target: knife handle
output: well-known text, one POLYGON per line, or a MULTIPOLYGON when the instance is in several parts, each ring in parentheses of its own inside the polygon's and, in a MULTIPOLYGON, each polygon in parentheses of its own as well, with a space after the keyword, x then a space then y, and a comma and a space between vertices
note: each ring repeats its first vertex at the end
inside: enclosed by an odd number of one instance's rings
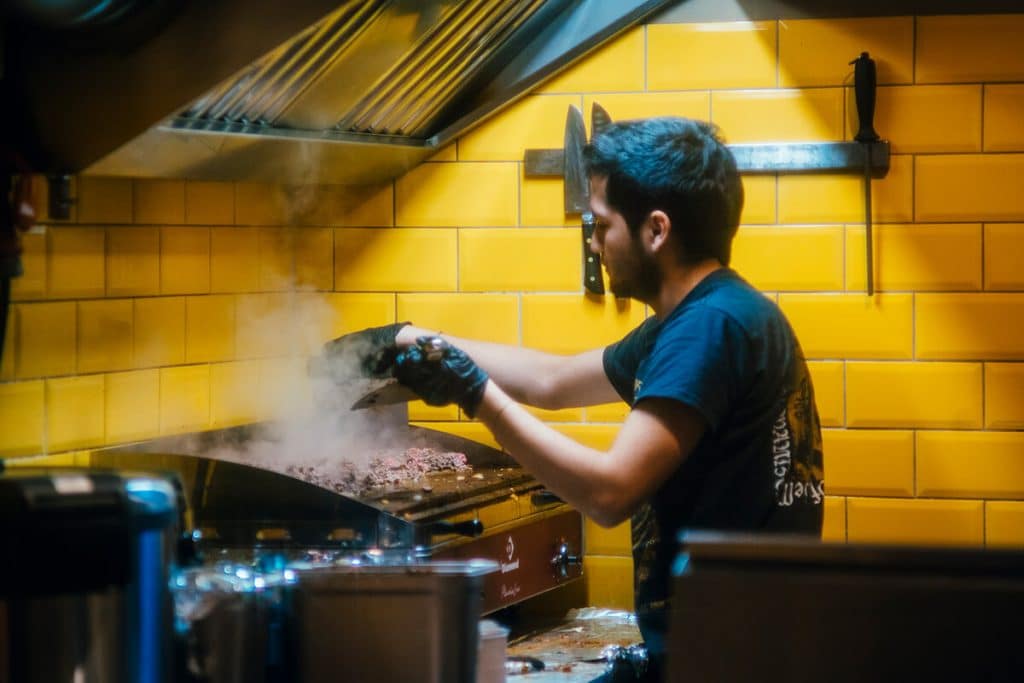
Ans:
POLYGON ((874 60, 870 58, 867 52, 862 52, 860 56, 851 63, 855 66, 854 77, 855 100, 858 115, 859 129, 854 139, 859 142, 873 142, 879 140, 880 135, 874 130, 873 121, 875 113, 876 91, 876 69, 874 60))
POLYGON ((595 294, 605 294, 600 257, 591 251, 590 246, 596 226, 593 213, 586 211, 581 214, 582 222, 583 272, 584 286, 585 290, 595 294))

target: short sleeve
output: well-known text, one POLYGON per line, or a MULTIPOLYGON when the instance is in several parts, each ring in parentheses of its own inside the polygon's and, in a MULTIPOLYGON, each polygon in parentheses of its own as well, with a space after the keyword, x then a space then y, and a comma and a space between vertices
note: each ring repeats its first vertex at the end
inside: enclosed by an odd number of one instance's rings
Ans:
POLYGON ((742 394, 743 377, 747 377, 752 355, 746 334, 740 325, 722 310, 708 306, 695 306, 664 325, 650 353, 638 368, 635 401, 645 398, 668 398, 687 404, 702 414, 712 431, 716 430, 742 394))
POLYGON ((640 363, 650 346, 653 335, 657 328, 657 320, 653 317, 646 320, 621 340, 605 348, 602 358, 605 372, 610 382, 623 400, 632 405, 634 398, 634 384, 640 363))

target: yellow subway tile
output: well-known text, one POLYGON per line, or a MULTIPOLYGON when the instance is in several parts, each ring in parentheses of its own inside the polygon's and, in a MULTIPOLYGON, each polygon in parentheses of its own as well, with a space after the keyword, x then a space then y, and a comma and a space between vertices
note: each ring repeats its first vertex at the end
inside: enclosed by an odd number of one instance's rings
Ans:
POLYGON ((877 83, 909 83, 913 81, 913 17, 833 19, 784 20, 779 22, 779 57, 780 85, 788 87, 799 86, 844 85, 854 69, 848 62, 862 52, 868 52, 876 62, 877 83))
POLYGON ((394 294, 348 294, 337 293, 328 295, 327 301, 334 314, 327 317, 329 322, 323 342, 341 335, 367 328, 396 322, 396 298, 394 294))
POLYGON ((846 371, 847 403, 847 427, 979 429, 982 423, 982 364, 969 363, 875 362, 848 362, 846 371))
POLYGON ((478 226, 511 227, 517 225, 518 203, 518 164, 513 162, 423 163, 396 181, 396 224, 405 227, 474 227, 478 226))
POLYGON ((846 498, 831 496, 825 496, 824 517, 822 532, 822 540, 826 542, 846 542, 846 498))
POLYGON ((616 37, 612 40, 542 85, 538 91, 544 93, 573 92, 603 92, 642 91, 644 87, 644 27, 638 27, 616 37))
POLYGON ((986 290, 1024 290, 1024 251, 1019 247, 1024 240, 1024 224, 1020 223, 984 225, 984 286, 986 290))
POLYGON ((912 353, 913 325, 912 299, 910 295, 891 294, 868 297, 857 295, 829 294, 781 294, 778 303, 795 330, 807 358, 868 358, 887 359, 910 358, 912 353))
POLYGON ((527 411, 543 421, 548 422, 583 422, 583 408, 570 408, 555 410, 549 410, 523 405, 527 411))
POLYGON ((4 332, 2 349, 0 349, 0 382, 12 381, 16 377, 15 368, 15 357, 17 353, 15 346, 18 336, 15 330, 15 325, 16 317, 11 308, 9 311, 4 322, 5 327, 4 332))
POLYGON ((572 354, 601 347, 620 339, 644 320, 645 314, 644 307, 635 301, 617 299, 611 296, 599 297, 582 297, 578 295, 524 295, 522 299, 522 334, 524 346, 556 353, 572 354))
POLYGON ((732 143, 751 142, 838 141, 843 139, 843 91, 837 88, 820 89, 744 91, 716 91, 712 93, 712 120, 720 127, 725 138, 732 143))
POLYGON ((133 215, 133 185, 130 179, 83 176, 78 177, 76 205, 77 218, 80 223, 131 224, 133 215))
POLYGON ((610 449, 621 427, 620 425, 610 424, 551 424, 552 428, 586 446, 599 450, 605 451, 610 449))
POLYGON ((101 297, 105 295, 105 230, 101 228, 69 227, 49 227, 49 257, 47 268, 49 279, 48 289, 50 298, 101 297))
POLYGON ((459 290, 471 292, 496 291, 580 291, 582 287, 582 239, 580 231, 566 228, 498 229, 460 229, 458 237, 459 271, 459 290))
POLYGON ((623 422, 631 410, 631 407, 623 401, 616 401, 618 402, 585 407, 585 413, 586 421, 591 423, 610 422, 614 422, 619 423, 623 422))
MULTIPOLYGON (((598 95, 585 95, 583 112, 590 136, 592 136, 591 124, 592 108, 594 103, 600 104, 613 120, 627 120, 666 116, 684 117, 704 121, 710 120, 710 92, 685 92, 606 93, 598 95)), ((561 147, 560 141, 555 147, 561 147)))
POLYGON ((160 229, 160 290, 162 294, 196 294, 209 292, 211 284, 211 236, 210 229, 205 227, 165 227, 160 229))
POLYGON ((914 497, 914 432, 901 430, 884 430, 874 431, 825 429, 822 434, 827 493, 831 495, 889 496, 914 497))
POLYGON ((133 219, 136 224, 181 224, 185 222, 185 181, 173 180, 134 180, 134 202, 133 219))
POLYGON ((524 175, 521 179, 522 195, 522 225, 539 227, 556 226, 579 227, 581 224, 579 215, 564 213, 564 186, 562 178, 526 178, 524 175))
POLYGON ((1024 429, 1024 364, 1016 363, 986 363, 984 369, 985 405, 985 429, 1024 429))
POLYGON ((141 298, 134 301, 134 364, 136 368, 142 368, 175 365, 183 363, 185 356, 185 299, 182 297, 141 298))
POLYGON ((216 293, 249 292, 258 291, 260 267, 258 233, 252 229, 242 228, 215 227, 210 229, 209 263, 210 291, 216 293))
POLYGON ((843 425, 845 421, 845 410, 844 395, 845 391, 844 366, 843 362, 829 361, 809 361, 807 364, 812 378, 815 400, 822 426, 830 427, 843 425))
POLYGON ((647 26, 647 87, 651 90, 687 90, 710 89, 769 88, 777 86, 778 46, 777 25, 775 21, 740 21, 736 22, 673 24, 651 24, 647 26))
POLYGON ((291 230, 284 228, 260 228, 256 230, 259 253, 259 263, 258 286, 259 291, 284 291, 290 289, 294 282, 293 272, 294 260, 294 236, 291 230))
POLYGON ((817 291, 842 289, 844 269, 844 232, 842 226, 790 227, 744 227, 739 230, 733 243, 732 266, 755 286, 763 290, 782 291, 817 291))
POLYGON ((740 221, 742 225, 759 224, 772 224, 777 222, 777 178, 773 175, 749 175, 741 177, 744 189, 744 204, 740 221))
POLYGON ((311 414, 313 406, 312 384, 309 379, 307 368, 307 360, 303 358, 271 358, 259 360, 258 378, 260 401, 266 413, 265 419, 269 419, 290 424, 311 414))
POLYGON ((916 83, 1016 81, 1024 80, 1024 52, 1020 48, 1020 37, 1024 32, 1024 14, 985 15, 925 16, 917 17, 916 56, 916 83))
POLYGON ((210 374, 208 365, 195 365, 160 369, 160 431, 162 435, 190 432, 207 429, 210 419, 210 374))
POLYGON ((21 379, 26 378, 70 374, 75 373, 77 342, 76 306, 74 302, 14 304, 15 331, 14 348, 15 352, 14 367, 15 376, 21 379))
POLYGON ((411 425, 450 434, 495 448, 501 448, 485 425, 478 422, 434 422, 418 423, 410 422, 411 425))
POLYGON ((1012 502, 988 501, 985 505, 985 535, 986 545, 992 547, 1003 547, 1024 548, 1024 503, 1012 502))
POLYGON ((40 380, 27 382, 0 383, 0 456, 7 457, 35 454, 43 450, 44 417, 45 413, 44 400, 44 382, 40 380))
POLYGON ((454 161, 458 161, 458 141, 448 144, 425 160, 429 162, 454 161))
POLYGON ((1024 434, 1013 432, 945 432, 923 431, 917 433, 917 492, 919 496, 946 498, 1024 499, 1024 434))
POLYGON ((410 421, 437 421, 448 422, 457 421, 459 417, 459 409, 457 405, 441 406, 440 407, 430 406, 421 401, 413 401, 408 404, 408 413, 410 421))
MULTIPOLYGON (((878 88, 876 99, 876 116, 873 125, 883 139, 890 140, 892 152, 899 154, 930 152, 977 152, 981 150, 982 134, 982 89, 980 85, 942 86, 915 85, 878 88)), ((850 139, 856 134, 858 127, 854 89, 847 87, 847 132, 850 139)))
POLYGON ((21 237, 22 252, 21 259, 24 274, 11 280, 11 301, 21 301, 45 298, 47 285, 47 240, 45 231, 25 233, 21 237))
POLYGON ((457 231, 452 229, 398 229, 392 230, 347 228, 335 230, 335 288, 344 291, 455 291, 457 284, 457 256, 458 238, 457 231))
POLYGON ((915 181, 916 221, 1011 221, 1024 219, 1024 194, 1018 191, 1018 180, 1024 173, 1024 154, 1000 154, 996 155, 949 155, 921 156, 916 158, 915 181))
MULTIPOLYGON (((871 182, 873 220, 880 222, 909 222, 914 220, 914 157, 907 155, 890 156, 890 167, 886 177, 871 182)), ((857 221, 863 223, 864 215, 862 208, 857 221)))
POLYGON ((633 564, 631 558, 621 557, 593 556, 584 556, 584 565, 583 569, 587 590, 587 605, 599 607, 629 610, 634 608, 633 575, 633 564))
POLYGON ((238 295, 235 304, 235 359, 249 359, 289 355, 294 349, 295 340, 288 334, 282 334, 282 330, 293 330, 292 306, 293 298, 289 293, 271 293, 238 295))
POLYGON ((596 555, 632 557, 631 525, 629 520, 611 528, 603 528, 587 517, 584 526, 585 555, 596 555))
POLYGON ((47 449, 51 451, 61 451, 102 445, 104 441, 105 397, 105 379, 103 375, 94 375, 46 380, 46 405, 47 449))
POLYGON ((229 225, 234 223, 234 185, 229 182, 199 181, 188 180, 185 184, 185 223, 193 225, 229 225))
POLYGON ((159 370, 152 369, 128 372, 114 373, 106 375, 105 395, 105 443, 109 445, 132 442, 156 437, 159 433, 159 370))
POLYGON ((982 545, 984 537, 983 501, 945 501, 854 498, 847 498, 847 519, 848 541, 859 543, 907 543, 927 545, 982 545))
POLYGON ((261 416, 261 399, 258 361, 243 361, 239 362, 210 364, 210 427, 215 428, 223 428, 257 421, 261 416))
POLYGON ((236 184, 234 189, 235 203, 234 212, 236 225, 282 225, 287 223, 287 200, 283 188, 274 184, 245 182, 236 184))
POLYGON ((354 186, 330 185, 316 186, 313 193, 303 203, 303 210, 294 216, 296 224, 311 225, 364 227, 389 227, 394 225, 394 187, 391 181, 376 186, 354 186))
POLYGON ((916 296, 915 313, 916 334, 915 343, 916 357, 920 359, 1019 360, 1024 344, 1024 326, 1016 322, 1024 319, 1024 295, 988 293, 984 294, 921 294, 916 296))
POLYGON ((466 338, 516 345, 519 338, 519 307, 516 295, 466 294, 400 294, 397 298, 397 321, 412 321, 418 326, 466 338))
POLYGON ((134 320, 133 303, 131 299, 116 299, 78 302, 78 338, 77 369, 79 373, 101 372, 131 369, 133 362, 133 338, 134 320))
POLYGON ((107 228, 106 239, 107 248, 106 259, 106 287, 108 296, 144 296, 160 293, 160 233, 158 228, 138 227, 107 228))
POLYGON ((458 144, 459 161, 523 161, 525 149, 562 148, 566 117, 569 106, 580 106, 580 96, 568 95, 532 95, 523 98, 459 139, 458 144))
POLYGON ((984 151, 1024 151, 1024 122, 1020 114, 1024 109, 1024 85, 1019 84, 1007 85, 985 84, 984 89, 984 151))
POLYGON ((297 288, 304 290, 312 289, 329 291, 333 289, 334 279, 333 229, 328 228, 303 228, 295 231, 295 284, 297 288))
MULTIPOLYGON (((875 289, 879 291, 980 290, 982 285, 982 239, 981 226, 977 224, 952 225, 936 224, 918 224, 914 225, 885 225, 873 226, 873 240, 875 289)), ((866 258, 865 233, 863 227, 847 226, 846 269, 848 290, 866 290, 866 258)))
MULTIPOLYGON (((848 222, 864 222, 864 189, 862 177, 854 175, 784 175, 778 180, 779 223, 848 222)), ((892 156, 889 174, 884 179, 871 181, 873 221, 887 222, 913 221, 913 156, 892 156)))
MULTIPOLYGON (((235 349, 235 295, 208 295, 204 296, 186 298, 185 363, 192 363, 226 361, 234 359, 235 349)), ((277 334, 283 334, 285 330, 279 330, 277 334)))

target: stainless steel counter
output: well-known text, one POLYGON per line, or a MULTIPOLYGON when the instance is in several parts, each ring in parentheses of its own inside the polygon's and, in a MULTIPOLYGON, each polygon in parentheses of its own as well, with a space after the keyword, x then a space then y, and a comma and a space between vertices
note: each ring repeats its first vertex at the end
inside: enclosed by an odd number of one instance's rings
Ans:
POLYGON ((605 671, 605 663, 598 660, 608 645, 628 646, 640 642, 641 638, 632 613, 595 607, 569 611, 563 620, 538 627, 527 634, 511 641, 507 653, 509 657, 530 657, 544 662, 544 671, 507 675, 507 683, 585 683, 595 678, 605 671))

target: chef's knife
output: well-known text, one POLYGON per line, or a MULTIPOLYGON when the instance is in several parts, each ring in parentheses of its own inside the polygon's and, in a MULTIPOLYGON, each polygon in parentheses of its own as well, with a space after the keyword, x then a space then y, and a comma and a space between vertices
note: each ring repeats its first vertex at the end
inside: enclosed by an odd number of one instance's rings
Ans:
POLYGON ((610 115, 596 102, 592 105, 591 128, 591 139, 603 132, 612 122, 610 115))
POLYGON ((582 113, 576 106, 570 105, 567 116, 564 140, 564 207, 566 213, 577 213, 581 215, 582 230, 583 270, 584 286, 587 291, 597 294, 604 294, 604 287, 599 256, 591 252, 590 245, 596 224, 589 206, 589 179, 585 171, 583 152, 587 140, 585 127, 582 113))
POLYGON ((854 139, 863 144, 865 160, 864 174, 867 282, 866 283, 867 295, 872 296, 874 291, 873 274, 872 200, 871 193, 871 178, 872 170, 871 157, 872 145, 881 138, 873 127, 876 93, 876 72, 875 63, 866 51, 850 63, 855 65, 854 78, 855 97, 859 127, 854 139))

